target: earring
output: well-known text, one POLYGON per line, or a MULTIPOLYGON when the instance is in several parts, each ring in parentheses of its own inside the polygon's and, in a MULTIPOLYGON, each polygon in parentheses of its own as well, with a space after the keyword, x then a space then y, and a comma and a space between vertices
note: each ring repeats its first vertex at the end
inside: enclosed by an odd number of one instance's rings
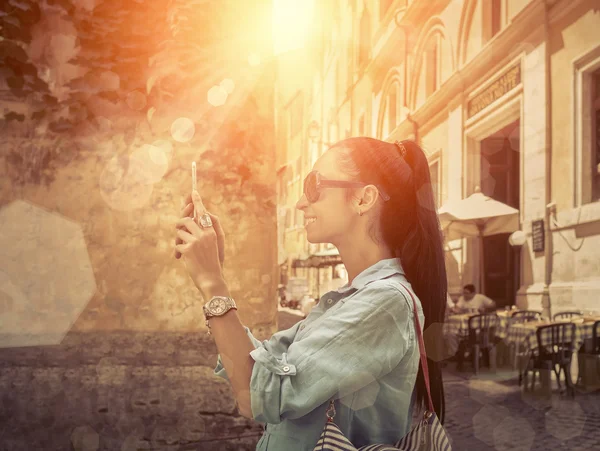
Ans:
POLYGON ((363 213, 360 209, 358 213, 360 217, 361 216, 362 216, 363 213))

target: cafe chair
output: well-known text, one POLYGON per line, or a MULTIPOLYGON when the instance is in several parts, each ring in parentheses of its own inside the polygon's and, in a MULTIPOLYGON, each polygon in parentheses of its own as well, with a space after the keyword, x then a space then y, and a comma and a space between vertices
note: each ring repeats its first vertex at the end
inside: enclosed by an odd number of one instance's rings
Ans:
POLYGON ((555 321, 560 321, 569 320, 575 318, 582 317, 583 313, 580 311, 564 311, 562 312, 556 313, 553 317, 554 322, 555 321))
POLYGON ((496 365, 496 345, 499 341, 495 334, 499 324, 499 317, 494 313, 485 313, 471 316, 468 322, 468 335, 459 344, 457 355, 457 370, 462 371, 466 352, 468 351, 471 355, 475 374, 478 374, 480 365, 480 359, 482 355, 486 358, 488 367, 495 371, 496 365))
POLYGON ((600 320, 596 321, 593 326, 592 345, 591 353, 596 355, 600 355, 600 320))
POLYGON ((575 345, 576 331, 576 324, 564 322, 542 326, 536 330, 537 348, 532 349, 529 361, 524 371, 525 386, 527 387, 527 379, 530 371, 532 375, 531 391, 535 388, 536 373, 543 370, 550 372, 551 370, 555 372, 559 390, 563 389, 560 381, 562 372, 564 373, 566 389, 574 397, 575 391, 571 377, 570 368, 575 345))
POLYGON ((586 390, 596 390, 600 388, 600 320, 596 320, 592 326, 592 339, 584 341, 584 345, 579 349, 578 358, 578 364, 579 368, 577 386, 586 390))
MULTIPOLYGON (((530 310, 523 310, 512 313, 509 324, 509 328, 513 324, 524 323, 532 321, 538 321, 542 319, 542 312, 538 311, 530 310)), ((515 369, 517 368, 519 355, 522 353, 522 350, 517 348, 518 343, 511 342, 509 345, 509 358, 512 363, 512 368, 515 369)), ((520 377, 521 380, 521 374, 520 377)))

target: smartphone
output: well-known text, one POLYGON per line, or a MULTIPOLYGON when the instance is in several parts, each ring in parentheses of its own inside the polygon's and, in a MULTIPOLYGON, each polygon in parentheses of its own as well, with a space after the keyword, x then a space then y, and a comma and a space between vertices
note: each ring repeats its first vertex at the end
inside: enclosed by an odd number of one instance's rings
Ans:
MULTIPOLYGON (((192 192, 197 190, 197 185, 196 166, 196 161, 192 162, 192 192)), ((196 220, 196 214, 197 214, 195 206, 194 207, 193 219, 196 220)))

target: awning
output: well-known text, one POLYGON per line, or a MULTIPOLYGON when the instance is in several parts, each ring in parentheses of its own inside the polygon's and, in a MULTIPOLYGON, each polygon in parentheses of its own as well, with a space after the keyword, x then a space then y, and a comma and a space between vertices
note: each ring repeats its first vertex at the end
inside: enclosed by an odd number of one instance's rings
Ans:
POLYGON ((447 240, 467 237, 490 236, 505 233, 511 233, 519 229, 519 210, 502 203, 482 194, 477 186, 472 195, 464 199, 448 202, 439 209, 439 218, 447 240))
POLYGON ((292 268, 320 268, 334 266, 343 263, 337 249, 335 248, 311 254, 305 258, 299 258, 292 260, 292 268))
POLYGON ((476 187, 475 192, 467 198, 456 201, 451 201, 439 208, 439 218, 446 240, 452 240, 464 237, 480 237, 480 291, 485 292, 485 269, 483 251, 483 237, 519 231, 519 210, 486 196, 476 187))
POLYGON ((309 260, 307 259, 302 259, 296 258, 298 259, 293 259, 291 265, 292 268, 306 268, 310 267, 309 260))

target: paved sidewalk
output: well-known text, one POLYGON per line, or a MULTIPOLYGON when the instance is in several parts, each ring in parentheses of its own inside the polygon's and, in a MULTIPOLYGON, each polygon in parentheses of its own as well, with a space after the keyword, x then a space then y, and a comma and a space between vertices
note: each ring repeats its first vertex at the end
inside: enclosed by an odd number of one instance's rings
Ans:
POLYGON ((461 373, 454 370, 454 364, 450 363, 445 369, 445 385, 447 406, 445 427, 452 439, 454 451, 471 450, 483 451, 534 450, 600 450, 600 392, 590 393, 578 393, 574 398, 556 393, 549 399, 523 392, 519 386, 514 372, 500 370, 495 374, 483 372, 476 376, 468 372, 461 373))

